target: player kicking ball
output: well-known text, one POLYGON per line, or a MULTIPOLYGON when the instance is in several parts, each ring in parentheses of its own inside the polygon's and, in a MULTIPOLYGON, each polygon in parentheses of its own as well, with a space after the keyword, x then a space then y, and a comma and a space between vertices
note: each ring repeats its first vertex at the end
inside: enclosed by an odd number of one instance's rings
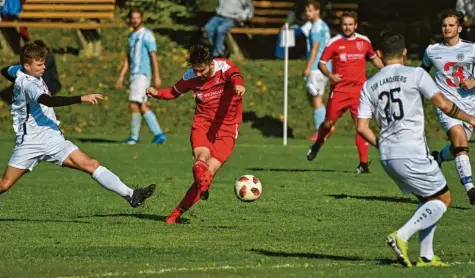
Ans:
MULTIPOLYGON (((460 34, 464 17, 462 13, 454 11, 449 11, 443 16, 442 27, 443 42, 438 43, 428 46, 425 52, 423 59, 422 67, 429 71, 432 66, 435 68, 435 81, 437 85, 446 97, 458 105, 462 110, 471 114, 475 114, 475 78, 473 74, 475 59, 475 44, 460 39, 460 34)), ((473 125, 459 120, 449 116, 437 109, 437 116, 451 143, 447 145, 440 152, 434 151, 432 154, 440 165, 445 161, 450 161, 455 160, 455 164, 460 180, 466 191, 469 199, 470 204, 475 205, 475 190, 472 179, 472 174, 471 165, 468 154, 469 150, 468 143, 472 135, 473 129, 473 125)))
POLYGON ((89 174, 103 187, 118 194, 126 199, 132 207, 139 207, 154 191, 156 186, 152 184, 147 187, 133 190, 124 184, 116 175, 82 152, 72 143, 64 138, 59 128, 59 121, 57 121, 53 107, 85 103, 97 104, 99 100, 103 98, 101 94, 93 94, 81 96, 66 97, 58 96, 50 96, 50 92, 41 77, 45 70, 45 59, 47 52, 45 48, 33 42, 28 42, 22 48, 20 54, 21 65, 9 67, 2 69, 2 74, 10 80, 15 82, 13 101, 12 106, 13 124, 16 135, 16 145, 5 172, 0 181, 0 194, 4 193, 14 185, 23 175, 26 171, 30 171, 41 161, 47 161, 61 166, 80 170, 89 174))
POLYGON ((420 201, 418 209, 405 225, 387 237, 387 242, 396 254, 400 264, 410 268, 412 264, 408 256, 408 241, 415 233, 419 231, 420 245, 420 258, 415 266, 447 266, 438 257, 434 255, 433 246, 434 233, 438 222, 452 202, 450 193, 445 178, 433 157, 429 153, 424 132, 424 120, 423 97, 429 100, 444 113, 453 118, 459 119, 475 125, 475 118, 462 111, 459 107, 444 96, 426 71, 419 67, 408 67, 403 65, 406 52, 404 36, 390 31, 382 32, 377 53, 384 63, 384 68, 364 83, 360 99, 357 124, 358 132, 372 145, 379 148, 381 162, 384 169, 404 193, 413 193, 420 201), (378 139, 369 127, 370 120, 374 116, 380 127, 380 135, 378 139))
POLYGON ((184 198, 176 208, 164 221, 169 224, 180 222, 181 215, 201 199, 206 201, 209 197, 209 187, 215 175, 232 153, 238 134, 239 126, 242 121, 242 96, 245 92, 243 78, 238 67, 225 59, 213 59, 211 51, 208 47, 199 44, 191 46, 188 63, 192 66, 173 87, 157 90, 153 88, 147 88, 147 96, 170 101, 193 89, 196 95, 196 105, 190 137, 194 157, 195 161, 192 168, 194 181, 184 198))

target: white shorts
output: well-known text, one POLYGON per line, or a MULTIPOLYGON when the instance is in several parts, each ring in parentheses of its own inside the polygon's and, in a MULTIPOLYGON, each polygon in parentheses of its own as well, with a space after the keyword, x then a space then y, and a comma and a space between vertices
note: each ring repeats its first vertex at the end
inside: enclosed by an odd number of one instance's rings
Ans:
POLYGON ((324 93, 327 82, 328 82, 328 78, 322 74, 320 70, 312 70, 307 80, 307 90, 310 95, 315 96, 322 96, 324 93))
POLYGON ((404 194, 412 193, 418 196, 425 197, 431 196, 442 190, 447 185, 446 180, 436 161, 434 160, 432 156, 421 158, 409 158, 382 160, 381 162, 385 171, 395 182, 404 194))
POLYGON ((8 165, 17 168, 31 171, 40 161, 47 161, 61 166, 66 158, 74 151, 78 149, 78 147, 64 138, 60 131, 48 130, 38 134, 28 134, 23 137, 23 142, 17 144, 9 161, 8 165))
POLYGON ((145 103, 148 99, 146 95, 146 90, 149 86, 150 88, 151 81, 147 76, 143 75, 132 75, 130 79, 131 85, 130 83, 130 88, 129 101, 140 103, 145 103))
POLYGON ((473 126, 467 123, 460 120, 456 119, 450 117, 444 113, 438 108, 436 108, 436 111, 438 119, 444 130, 446 132, 451 128, 456 125, 461 125, 465 130, 467 136, 467 140, 470 140, 471 137, 473 132, 473 126))

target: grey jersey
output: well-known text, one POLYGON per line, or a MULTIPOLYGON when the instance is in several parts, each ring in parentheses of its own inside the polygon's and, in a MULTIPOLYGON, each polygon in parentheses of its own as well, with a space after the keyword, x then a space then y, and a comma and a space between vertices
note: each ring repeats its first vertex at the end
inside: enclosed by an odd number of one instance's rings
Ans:
POLYGON ((361 93, 360 102, 358 113, 358 118, 372 118, 373 114, 380 127, 379 147, 381 160, 407 158, 428 157, 428 150, 424 133, 424 113, 422 96, 427 99, 431 99, 433 95, 440 91, 427 72, 423 69, 419 67, 409 67, 398 64, 394 64, 385 67, 379 72, 365 82, 361 93))
POLYGON ((43 94, 49 94, 48 88, 42 78, 37 78, 26 74, 19 70, 16 74, 12 107, 11 112, 13 116, 13 127, 17 137, 17 143, 21 142, 23 135, 28 134, 35 134, 40 133, 48 129, 59 130, 59 121, 57 121, 53 108, 48 107, 38 103, 37 100, 43 94))
POLYGON ((423 59, 423 65, 426 67, 435 67, 435 81, 437 85, 447 98, 459 106, 461 109, 470 114, 475 114, 475 89, 469 90, 463 89, 459 84, 465 79, 475 79, 473 74, 474 70, 475 56, 475 44, 461 40, 455 46, 446 46, 442 43, 433 44, 427 47, 423 59))

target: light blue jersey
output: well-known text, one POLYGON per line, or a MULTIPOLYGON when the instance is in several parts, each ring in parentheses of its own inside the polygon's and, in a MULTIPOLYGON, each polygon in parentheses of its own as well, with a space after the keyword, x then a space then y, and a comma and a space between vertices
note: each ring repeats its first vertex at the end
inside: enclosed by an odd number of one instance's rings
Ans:
POLYGON ((130 68, 131 75, 145 75, 150 79, 152 75, 151 61, 149 52, 157 52, 156 40, 152 31, 144 27, 143 27, 137 31, 129 33, 128 43, 128 47, 127 51, 129 56, 130 68))
MULTIPOLYGON (((324 50, 326 45, 330 39, 330 30, 327 24, 321 19, 317 19, 317 20, 313 22, 310 33, 307 37, 307 60, 309 59, 313 44, 314 43, 319 42, 319 47, 316 58, 312 66, 312 70, 318 70, 318 65, 322 54, 324 50)), ((327 64, 328 69, 331 71, 331 65, 327 64)))

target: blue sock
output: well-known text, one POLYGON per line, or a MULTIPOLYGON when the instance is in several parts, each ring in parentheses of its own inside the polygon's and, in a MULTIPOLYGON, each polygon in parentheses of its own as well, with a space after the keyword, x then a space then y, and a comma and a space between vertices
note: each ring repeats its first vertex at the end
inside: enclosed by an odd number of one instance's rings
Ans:
POLYGON ((325 118, 326 111, 325 107, 320 107, 322 108, 316 109, 314 111, 314 122, 316 130, 318 130, 320 125, 324 122, 325 118))
POLYGON ((140 131, 142 116, 141 118, 141 113, 137 112, 133 113, 132 112, 131 121, 131 135, 130 137, 135 140, 138 140, 140 131))
POLYGON ((143 115, 143 116, 151 131, 155 136, 159 134, 162 134, 163 132, 161 129, 159 124, 155 115, 152 111, 148 111, 148 112, 143 115))

